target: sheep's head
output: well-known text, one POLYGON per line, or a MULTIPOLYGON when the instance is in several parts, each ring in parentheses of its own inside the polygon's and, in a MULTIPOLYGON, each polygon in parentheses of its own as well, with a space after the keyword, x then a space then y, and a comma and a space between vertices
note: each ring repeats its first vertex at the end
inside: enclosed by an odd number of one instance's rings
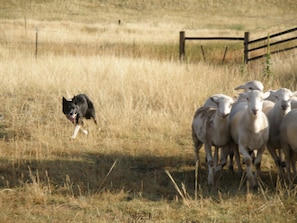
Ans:
POLYGON ((288 113, 291 109, 291 100, 293 97, 297 95, 297 92, 293 92, 290 90, 286 88, 282 88, 276 91, 272 91, 271 94, 270 99, 271 97, 273 98, 275 102, 275 106, 279 106, 278 107, 284 115, 288 113))
POLYGON ((249 115, 253 117, 257 117, 260 111, 261 112, 262 112, 263 102, 270 94, 270 92, 266 92, 264 93, 258 90, 254 90, 246 93, 241 93, 240 96, 245 98, 247 100, 248 106, 248 111, 249 115))
POLYGON ((218 116, 223 119, 227 118, 230 113, 232 106, 234 102, 233 98, 230 97, 226 95, 223 95, 219 96, 213 96, 209 98, 213 101, 213 102, 217 104, 217 108, 218 116))
POLYGON ((235 88, 235 90, 238 90, 243 89, 245 93, 246 92, 253 90, 256 90, 263 91, 264 87, 262 83, 260 81, 254 80, 252 81, 246 82, 246 83, 235 88))

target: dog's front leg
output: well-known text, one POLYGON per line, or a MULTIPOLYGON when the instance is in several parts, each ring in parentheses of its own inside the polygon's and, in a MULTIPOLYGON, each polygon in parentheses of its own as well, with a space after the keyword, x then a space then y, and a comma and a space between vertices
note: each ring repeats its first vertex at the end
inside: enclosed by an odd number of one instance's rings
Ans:
POLYGON ((81 127, 80 125, 76 125, 72 136, 72 137, 70 138, 75 139, 81 127))

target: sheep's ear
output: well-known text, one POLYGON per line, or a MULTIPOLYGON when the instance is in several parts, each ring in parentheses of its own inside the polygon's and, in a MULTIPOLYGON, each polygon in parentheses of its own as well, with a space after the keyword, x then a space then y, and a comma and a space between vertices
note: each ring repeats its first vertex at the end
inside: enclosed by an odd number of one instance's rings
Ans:
POLYGON ((245 85, 241 85, 239 86, 238 86, 234 89, 236 90, 245 89, 245 85))
POLYGON ((271 92, 272 91, 268 91, 264 93, 263 94, 263 99, 266 99, 270 96, 271 92))
POLYGON ((276 95, 277 90, 269 90, 270 94, 270 96, 272 96, 276 95))
POLYGON ((292 97, 296 97, 297 95, 297 91, 293 91, 295 92, 292 92, 292 97))
MULTIPOLYGON (((277 98, 277 93, 276 95, 277 90, 270 90, 266 92, 263 94, 268 93, 270 93, 268 97, 264 99, 275 101, 274 100, 274 98, 277 98)), ((265 97, 264 94, 263 97, 265 97)))
POLYGON ((211 101, 212 101, 217 104, 218 102, 218 97, 216 96, 212 96, 210 97, 211 101))

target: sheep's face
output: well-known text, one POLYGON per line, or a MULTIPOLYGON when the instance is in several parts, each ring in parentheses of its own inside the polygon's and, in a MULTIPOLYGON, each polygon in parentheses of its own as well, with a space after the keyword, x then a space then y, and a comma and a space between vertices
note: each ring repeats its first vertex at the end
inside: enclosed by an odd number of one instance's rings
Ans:
POLYGON ((272 93, 272 95, 275 99, 275 103, 276 105, 284 115, 288 113, 291 109, 291 98, 293 97, 293 93, 288 89, 284 88, 282 88, 278 90, 277 91, 272 93))
POLYGON ((262 92, 258 90, 254 90, 243 94, 243 97, 245 97, 248 103, 248 111, 249 115, 253 117, 257 117, 260 112, 262 112, 262 108, 264 99, 268 97, 270 93, 271 92, 262 93, 262 92))
POLYGON ((215 102, 216 103, 218 108, 217 107, 218 116, 223 119, 226 119, 230 113, 232 106, 234 102, 233 98, 232 98, 228 96, 223 96, 225 97, 211 97, 211 100, 215 102))

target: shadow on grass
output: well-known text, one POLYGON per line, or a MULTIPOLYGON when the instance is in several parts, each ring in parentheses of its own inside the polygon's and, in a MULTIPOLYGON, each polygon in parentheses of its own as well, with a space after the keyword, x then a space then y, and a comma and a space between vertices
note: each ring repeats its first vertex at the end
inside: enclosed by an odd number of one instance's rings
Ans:
MULTIPOLYGON (((67 156, 57 160, 45 160, 41 161, 31 160, 20 160, 14 161, 4 160, 0 160, 0 188, 16 188, 26 184, 30 184, 35 181, 42 187, 50 187, 52 192, 56 194, 67 194, 73 196, 86 196, 106 191, 116 193, 123 190, 129 194, 128 199, 132 199, 136 197, 143 197, 150 200, 160 200, 164 199, 168 200, 177 199, 179 195, 173 183, 165 172, 165 169, 169 171, 179 188, 183 185, 188 196, 194 199, 195 189, 195 170, 193 160, 181 159, 177 157, 165 157, 145 156, 139 157, 117 154, 95 154, 82 153, 78 154, 71 154, 71 158, 67 156)), ((199 180, 198 195, 201 197, 212 197, 216 198, 219 195, 226 194, 230 197, 244 193, 246 188, 245 184, 241 186, 241 177, 237 174, 225 169, 220 172, 216 175, 216 186, 212 187, 207 186, 207 174, 206 167, 202 166, 199 171, 198 182, 199 180)), ((273 190, 276 173, 274 174, 263 172, 261 178, 264 187, 273 190)))

